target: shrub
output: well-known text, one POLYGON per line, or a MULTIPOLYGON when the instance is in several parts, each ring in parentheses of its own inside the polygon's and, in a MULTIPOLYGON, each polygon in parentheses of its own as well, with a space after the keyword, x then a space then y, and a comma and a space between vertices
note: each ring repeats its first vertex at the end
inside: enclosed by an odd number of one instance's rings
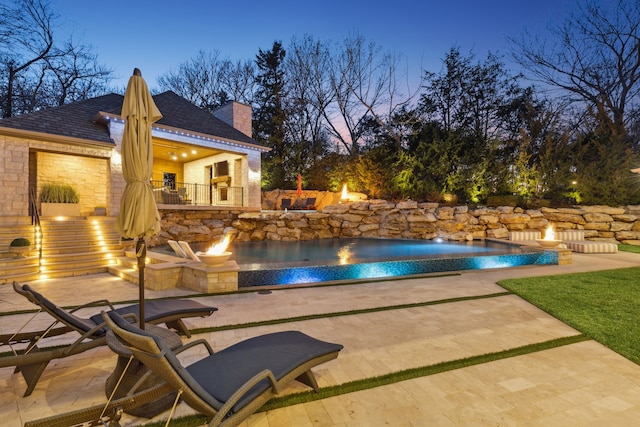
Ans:
POLYGON ((522 206, 522 201, 520 197, 515 195, 492 195, 487 198, 487 206, 495 207, 500 206, 512 206, 510 207, 522 206))
POLYGON ((79 199, 77 192, 71 185, 65 184, 49 183, 43 185, 40 192, 40 202, 49 203, 78 203, 79 199))
POLYGON ((29 239, 21 237, 22 238, 17 238, 12 240, 10 244, 11 247, 27 247, 31 245, 31 243, 29 239))

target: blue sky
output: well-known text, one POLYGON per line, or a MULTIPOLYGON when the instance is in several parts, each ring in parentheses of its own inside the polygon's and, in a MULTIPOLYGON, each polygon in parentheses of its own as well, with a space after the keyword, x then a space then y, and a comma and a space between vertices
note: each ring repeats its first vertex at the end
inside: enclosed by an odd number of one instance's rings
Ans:
POLYGON ((507 37, 517 37, 525 28, 534 33, 541 33, 552 19, 563 19, 569 9, 574 8, 578 0, 450 0, 370 1, 328 0, 310 3, 300 0, 247 1, 241 2, 226 0, 116 0, 88 5, 87 0, 63 0, 51 2, 52 9, 61 16, 61 34, 73 33, 75 39, 92 45, 100 63, 112 69, 117 78, 114 82, 115 88, 124 88, 134 67, 140 68, 150 88, 157 88, 156 79, 196 55, 199 50, 221 52, 222 56, 235 60, 254 59, 259 49, 269 50, 276 39, 282 41, 285 48, 292 37, 309 34, 318 39, 337 42, 350 35, 359 34, 381 46, 385 50, 401 54, 411 78, 418 78, 420 69, 437 72, 441 69, 442 59, 452 46, 458 46, 464 55, 473 50, 477 58, 484 58, 488 52, 507 55, 509 51, 507 37))

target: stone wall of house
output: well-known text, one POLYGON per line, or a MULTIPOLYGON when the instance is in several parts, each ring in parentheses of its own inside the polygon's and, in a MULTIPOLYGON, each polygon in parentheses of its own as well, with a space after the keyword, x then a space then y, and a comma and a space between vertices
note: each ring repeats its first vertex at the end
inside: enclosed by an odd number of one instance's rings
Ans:
POLYGON ((0 197, 3 203, 0 206, 0 216, 27 216, 29 203, 29 165, 29 149, 22 141, 7 137, 0 137, 0 149, 2 153, 0 157, 0 197))
POLYGON ((530 230, 544 231, 551 224, 556 230, 577 229, 584 230, 586 239, 640 244, 640 206, 613 207, 603 206, 579 206, 571 208, 542 208, 538 210, 509 207, 495 207, 441 206, 435 203, 419 203, 412 201, 393 203, 382 200, 361 201, 329 205, 318 211, 264 211, 260 212, 204 211, 161 211, 163 230, 152 244, 164 244, 169 239, 216 243, 226 231, 234 230, 237 234, 236 239, 240 241, 261 240, 303 240, 344 237, 367 237, 432 239, 438 237, 454 241, 488 238, 508 239, 509 231, 530 230))
POLYGON ((108 204, 110 199, 109 190, 103 183, 110 180, 109 162, 113 149, 107 145, 88 146, 70 142, 59 141, 55 142, 14 136, 0 136, 0 143, 0 196, 3 202, 0 206, 0 216, 29 216, 29 187, 43 182, 64 181, 73 174, 73 184, 80 194, 80 204, 84 206, 81 213, 89 215, 95 206, 108 204), (76 185, 76 178, 80 185, 76 185), (46 152, 47 156, 41 157, 46 152))
POLYGON ((37 153, 38 187, 37 193, 40 194, 40 189, 44 183, 51 183, 70 184, 77 192, 79 196, 80 211, 82 215, 92 215, 95 207, 108 207, 108 185, 110 177, 109 164, 107 159, 76 156, 72 156, 64 154, 44 152, 37 153))

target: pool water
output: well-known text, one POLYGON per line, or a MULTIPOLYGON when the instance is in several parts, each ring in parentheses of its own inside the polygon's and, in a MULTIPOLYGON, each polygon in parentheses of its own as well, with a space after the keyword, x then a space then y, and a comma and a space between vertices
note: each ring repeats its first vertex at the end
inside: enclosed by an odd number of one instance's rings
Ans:
MULTIPOLYGON (((236 261, 240 268, 238 275, 238 288, 257 286, 302 284, 337 281, 348 281, 466 270, 513 267, 523 265, 558 263, 557 253, 536 248, 523 250, 520 246, 498 241, 448 242, 432 240, 385 239, 373 238, 339 238, 302 241, 275 241, 233 242, 228 249, 232 252, 231 259, 236 261)), ((206 251, 208 245, 192 243, 192 249, 206 251)), ((172 254, 170 248, 152 248, 172 254)))
POLYGON ((510 267, 533 264, 557 264, 557 253, 540 250, 523 251, 519 246, 495 241, 476 241, 463 243, 399 239, 342 238, 305 241, 284 242, 280 241, 236 242, 231 245, 232 257, 240 267, 238 282, 239 287, 369 279, 463 270, 510 267))
POLYGON ((428 257, 439 257, 481 255, 493 253, 520 253, 516 246, 490 242, 472 242, 464 243, 436 241, 396 239, 354 238, 341 238, 339 239, 325 239, 306 241, 274 241, 236 242, 231 245, 229 249, 233 253, 232 258, 245 269, 258 270, 276 264, 301 263, 308 265, 336 265, 355 264, 365 262, 398 260, 428 257))

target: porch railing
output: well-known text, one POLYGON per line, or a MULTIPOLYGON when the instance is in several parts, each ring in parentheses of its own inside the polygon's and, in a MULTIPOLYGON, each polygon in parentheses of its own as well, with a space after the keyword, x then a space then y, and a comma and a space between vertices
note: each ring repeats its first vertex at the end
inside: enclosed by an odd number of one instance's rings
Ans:
POLYGON ((158 180, 152 180, 151 183, 154 192, 156 203, 161 204, 186 205, 207 206, 244 206, 244 187, 233 187, 217 184, 206 185, 200 184, 176 182, 169 183, 158 180))

